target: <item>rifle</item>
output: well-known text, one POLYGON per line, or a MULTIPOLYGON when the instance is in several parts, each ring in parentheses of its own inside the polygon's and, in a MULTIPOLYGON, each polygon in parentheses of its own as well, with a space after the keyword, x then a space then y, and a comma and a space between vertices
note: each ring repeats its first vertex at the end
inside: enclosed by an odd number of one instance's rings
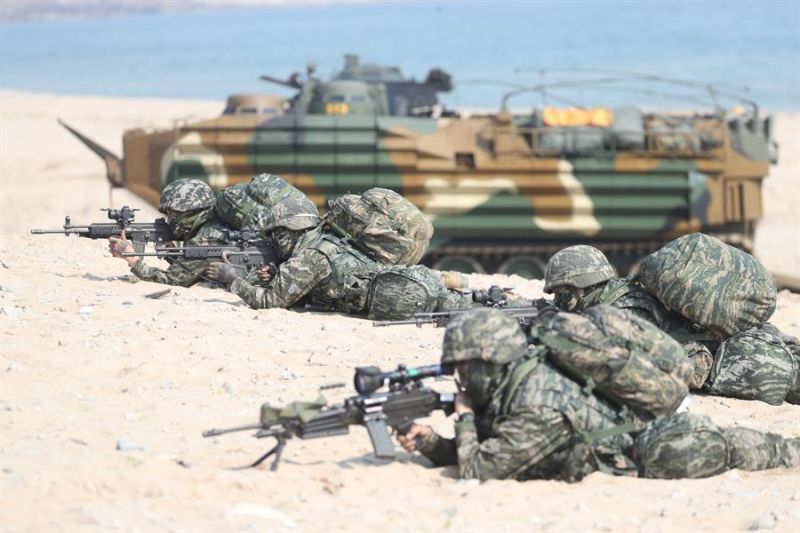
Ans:
POLYGON ((106 239, 110 237, 120 237, 123 230, 137 252, 143 253, 148 242, 153 243, 160 246, 167 242, 174 240, 174 236, 164 218, 159 218, 152 222, 140 223, 134 223, 135 213, 138 209, 132 209, 126 205, 119 209, 105 208, 100 211, 107 211, 107 217, 115 222, 111 223, 93 223, 86 225, 72 225, 70 216, 65 216, 65 222, 62 230, 31 229, 31 234, 54 234, 77 235, 81 237, 92 239, 106 239))
POLYGON ((454 411, 455 393, 440 393, 422 385, 422 379, 453 373, 453 365, 436 364, 412 368, 401 365, 394 371, 384 372, 375 366, 357 367, 354 376, 354 387, 359 394, 347 399, 341 404, 328 406, 322 397, 315 402, 295 402, 280 410, 265 404, 261 406, 260 423, 224 429, 213 429, 203 432, 203 437, 211 437, 237 431, 256 430, 254 438, 275 438, 275 446, 246 468, 256 467, 269 457, 274 456, 270 470, 276 470, 288 439, 295 437, 302 439, 320 438, 348 434, 350 425, 360 425, 366 427, 376 457, 383 459, 394 459, 396 455, 392 441, 390 428, 400 434, 406 434, 415 420, 429 416, 434 410, 442 410, 448 415, 454 411))
MULTIPOLYGON (((425 324, 432 324, 436 327, 445 327, 451 319, 462 314, 472 311, 474 309, 464 309, 462 310, 457 310, 437 312, 419 313, 415 313, 413 319, 399 320, 373 321, 373 327, 382 327, 400 325, 415 325, 420 328, 425 324)), ((516 307, 510 306, 502 306, 486 305, 492 307, 512 317, 517 319, 522 327, 528 327, 534 321, 546 313, 557 310, 550 301, 543 298, 531 301, 532 305, 516 307)))
POLYGON ((121 253, 122 257, 158 257, 169 261, 176 258, 181 258, 187 260, 214 260, 221 261, 225 258, 239 270, 246 275, 262 267, 267 267, 274 273, 276 267, 277 255, 270 241, 263 239, 257 239, 254 233, 245 227, 241 230, 224 230, 224 239, 232 244, 212 245, 188 245, 176 247, 170 246, 157 246, 154 252, 137 251, 130 253, 121 253))

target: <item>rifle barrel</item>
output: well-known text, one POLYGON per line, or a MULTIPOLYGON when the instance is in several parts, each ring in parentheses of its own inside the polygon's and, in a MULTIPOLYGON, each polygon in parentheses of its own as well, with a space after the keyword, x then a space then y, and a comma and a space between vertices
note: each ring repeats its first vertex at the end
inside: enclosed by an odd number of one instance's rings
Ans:
POLYGON ((262 424, 258 423, 256 424, 251 424, 221 429, 211 429, 203 432, 202 435, 204 437, 211 437, 233 432, 244 431, 258 429, 263 429, 262 424))

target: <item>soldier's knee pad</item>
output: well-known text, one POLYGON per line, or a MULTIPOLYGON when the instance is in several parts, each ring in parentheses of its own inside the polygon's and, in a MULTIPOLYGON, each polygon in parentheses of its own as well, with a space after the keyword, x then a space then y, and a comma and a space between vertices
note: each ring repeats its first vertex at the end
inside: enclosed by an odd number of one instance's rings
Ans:
POLYGON ((643 477, 664 479, 701 478, 712 476, 723 472, 728 469, 729 453, 729 445, 722 431, 707 417, 683 413, 657 419, 648 425, 642 433, 636 438, 635 445, 639 475, 643 477))
POLYGON ((375 320, 395 320, 412 318, 416 312, 432 312, 436 309, 439 295, 444 291, 444 286, 441 276, 435 271, 421 265, 411 267, 401 266, 387 268, 376 275, 370 285, 368 301, 369 313, 369 318, 375 320))
POLYGON ((729 444, 730 450, 729 468, 737 468, 745 470, 761 470, 782 467, 800 466, 800 439, 786 439, 779 435, 771 433, 766 433, 746 428, 726 428, 723 432, 729 444))
POLYGON ((781 405, 794 384, 797 368, 792 354, 779 337, 771 332, 769 328, 765 327, 760 329, 751 329, 725 340, 717 351, 706 386, 710 392, 725 396, 749 400, 759 400, 772 405, 781 405))

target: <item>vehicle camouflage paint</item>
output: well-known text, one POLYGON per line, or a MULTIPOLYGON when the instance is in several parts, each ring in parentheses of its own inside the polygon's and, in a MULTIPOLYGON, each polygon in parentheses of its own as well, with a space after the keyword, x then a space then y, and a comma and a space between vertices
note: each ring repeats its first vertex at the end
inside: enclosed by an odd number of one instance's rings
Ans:
MULTIPOLYGON (((771 117, 761 117, 754 103, 727 112, 715 104, 711 111, 682 113, 644 112, 636 108, 537 108, 523 113, 507 111, 505 97, 500 112, 479 114, 448 112, 439 104, 435 93, 451 89, 448 74, 435 68, 423 83, 404 78, 398 69, 360 64, 356 56, 346 56, 346 68, 327 82, 314 78, 314 66, 285 80, 263 77, 299 91, 287 102, 267 95, 233 95, 221 117, 158 131, 129 130, 123 136, 124 155, 121 159, 69 128, 106 161, 108 177, 115 186, 124 186, 156 206, 163 186, 178 178, 201 178, 217 189, 245 181, 262 172, 277 173, 305 192, 324 211, 328 199, 377 186, 396 190, 420 207, 435 225, 434 240, 423 262, 444 269, 515 273, 538 278, 549 254, 573 243, 589 243, 603 250, 622 273, 635 265, 638 259, 676 236, 700 230, 751 251, 755 225, 762 215, 761 186, 778 151, 771 137, 771 117)), ((517 90, 508 95, 531 90, 553 94, 553 85, 517 90)))

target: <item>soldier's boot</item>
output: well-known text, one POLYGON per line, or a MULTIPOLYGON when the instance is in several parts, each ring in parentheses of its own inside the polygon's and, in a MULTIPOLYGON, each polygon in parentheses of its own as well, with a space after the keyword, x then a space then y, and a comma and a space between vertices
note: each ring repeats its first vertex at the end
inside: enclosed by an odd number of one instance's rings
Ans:
POLYGON ((729 454, 728 467, 746 470, 762 470, 783 467, 791 467, 800 466, 800 439, 796 438, 787 439, 778 434, 761 432, 745 428, 728 428, 722 430, 729 444, 729 454))

